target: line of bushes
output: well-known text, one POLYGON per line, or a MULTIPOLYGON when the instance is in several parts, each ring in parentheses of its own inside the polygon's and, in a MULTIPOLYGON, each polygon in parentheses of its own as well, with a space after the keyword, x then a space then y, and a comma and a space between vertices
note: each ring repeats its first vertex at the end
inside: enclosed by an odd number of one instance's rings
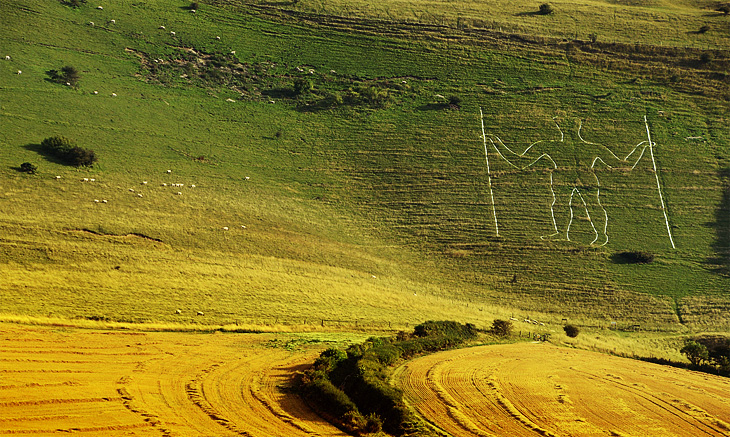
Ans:
POLYGON ((74 145, 72 141, 67 138, 60 136, 55 136, 44 139, 41 143, 41 147, 44 152, 67 164, 75 166, 91 166, 98 160, 93 150, 87 149, 74 145))
POLYGON ((423 435, 415 418, 405 405, 402 391, 389 384, 390 369, 399 361, 427 352, 433 352, 453 348, 477 336, 477 329, 471 324, 464 325, 450 321, 429 321, 417 326, 411 334, 403 332, 392 338, 371 338, 360 344, 351 346, 344 351, 332 348, 325 350, 308 371, 303 374, 300 386, 302 396, 334 423, 351 433, 361 435, 383 431, 396 436, 423 435))

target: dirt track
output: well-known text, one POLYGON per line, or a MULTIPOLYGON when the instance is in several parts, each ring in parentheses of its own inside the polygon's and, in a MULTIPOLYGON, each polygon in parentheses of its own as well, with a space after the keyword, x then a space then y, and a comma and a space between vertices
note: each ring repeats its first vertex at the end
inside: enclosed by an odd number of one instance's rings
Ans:
POLYGON ((453 436, 662 436, 730 436, 730 379, 596 353, 562 348, 546 344, 515 344, 479 347, 445 352, 419 358, 399 368, 394 377, 394 382, 405 390, 407 400, 425 419, 453 436))
POLYGON ((341 436, 345 435, 315 414, 294 395, 287 393, 292 371, 300 369, 317 355, 318 349, 295 352, 266 346, 273 335, 238 334, 142 333, 80 330, 0 324, 0 434, 24 434, 40 436, 69 432, 91 436, 248 436, 253 437, 290 436, 341 436))

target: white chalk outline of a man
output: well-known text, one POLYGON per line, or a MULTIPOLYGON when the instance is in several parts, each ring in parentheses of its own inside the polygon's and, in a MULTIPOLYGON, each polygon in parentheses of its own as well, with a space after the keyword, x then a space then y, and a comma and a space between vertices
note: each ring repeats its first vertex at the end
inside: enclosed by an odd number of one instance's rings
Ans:
MULTIPOLYGON (((572 181, 566 185, 570 193, 568 197, 567 205, 570 215, 565 232, 565 240, 570 241, 570 229, 574 218, 573 203, 575 196, 580 199, 595 236, 589 245, 595 245, 602 236, 603 241, 596 245, 603 246, 608 243, 608 213, 601 203, 600 198, 601 183, 595 172, 596 163, 600 162, 608 168, 614 168, 624 164, 628 167, 628 160, 636 151, 639 147, 644 146, 641 152, 631 168, 633 170, 643 157, 647 148, 649 148, 657 183, 658 190, 670 240, 673 248, 675 247, 669 226, 653 153, 653 146, 646 117, 644 117, 648 139, 638 144, 625 158, 621 159, 606 146, 586 141, 581 134, 583 124, 581 119, 577 131, 578 138, 582 144, 591 146, 604 153, 592 153, 590 167, 586 168, 565 167, 568 171, 577 172, 589 170, 595 180, 595 205, 590 201, 594 193, 582 193, 577 180, 572 181), (604 222, 600 234, 591 217, 591 209, 596 213, 593 217, 604 222), (600 214, 602 218, 596 217, 600 214)), ((553 121, 560 134, 560 140, 538 141, 531 144, 521 153, 517 153, 509 147, 497 136, 493 135, 488 138, 494 149, 505 162, 516 169, 524 170, 543 160, 549 161, 553 168, 549 171, 550 177, 550 189, 553 198, 550 207, 552 221, 554 233, 541 237, 541 239, 549 239, 561 236, 555 215, 555 206, 558 201, 558 196, 555 191, 554 178, 554 172, 560 168, 549 152, 540 152, 529 154, 530 151, 538 150, 541 144, 546 144, 554 146, 565 142, 565 136, 554 116, 553 121), (500 147, 520 161, 525 159, 530 163, 521 167, 512 162, 500 149, 500 147)), ((480 107, 480 114, 482 118, 482 129, 488 173, 489 171, 488 153, 483 121, 483 115, 480 107)), ((495 227, 499 234, 491 182, 491 175, 489 175, 489 186, 495 221, 495 227)), ((592 190, 593 186, 586 189, 592 190)))

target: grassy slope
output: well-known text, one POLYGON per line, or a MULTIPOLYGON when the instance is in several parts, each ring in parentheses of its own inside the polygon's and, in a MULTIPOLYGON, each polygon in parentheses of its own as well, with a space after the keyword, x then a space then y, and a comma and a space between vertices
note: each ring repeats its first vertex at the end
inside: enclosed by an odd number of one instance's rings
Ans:
POLYGON ((350 32, 204 6, 196 15, 184 10, 185 2, 114 2, 97 11, 91 6, 72 11, 55 3, 27 1, 0 5, 3 17, 2 48, 13 60, 0 62, 0 147, 0 210, 3 311, 12 313, 107 317, 126 320, 180 320, 173 310, 206 311, 205 321, 220 323, 266 319, 299 323, 306 318, 414 323, 430 318, 448 318, 481 324, 514 308, 563 316, 672 323, 674 300, 685 298, 686 313, 710 304, 717 315, 728 305, 723 297, 697 298, 727 290, 727 279, 713 272, 716 243, 724 231, 713 225, 723 192, 718 172, 727 158, 726 102, 678 92, 639 75, 600 72, 589 64, 572 63, 570 54, 495 51, 481 45, 350 32), (647 158, 632 173, 606 172, 600 177, 610 218, 610 245, 600 250, 585 247, 591 238, 585 219, 574 228, 577 243, 543 242, 538 237, 550 231, 546 172, 515 173, 492 155, 494 192, 502 238, 495 239, 478 120, 478 107, 484 106, 487 130, 520 147, 557 134, 550 118, 558 116, 567 135, 575 136, 574 119, 586 119, 583 136, 625 155, 644 137, 643 114, 650 118, 678 250, 670 248, 647 158), (231 90, 148 84, 138 78, 139 58, 125 47, 163 58, 173 54, 179 44, 208 52, 234 50, 241 62, 268 63, 275 75, 293 76, 300 64, 316 68, 315 80, 324 83, 325 77, 391 78, 408 82, 408 94, 388 109, 301 112, 285 101, 269 104, 264 96, 228 103, 239 95, 231 90), (31 146, 54 134, 66 135, 97 152, 101 162, 91 170, 77 170, 44 160, 31 146), (45 82, 45 71, 69 64, 84 72, 79 90, 45 82), (611 252, 639 248, 659 254, 659 261, 647 267, 611 263, 611 252), (462 96, 461 111, 429 110, 436 93, 462 96), (39 175, 20 175, 13 168, 26 160, 39 164, 39 175), (160 186, 164 183, 186 183, 183 189, 160 186), (517 273, 518 284, 507 283, 517 273))

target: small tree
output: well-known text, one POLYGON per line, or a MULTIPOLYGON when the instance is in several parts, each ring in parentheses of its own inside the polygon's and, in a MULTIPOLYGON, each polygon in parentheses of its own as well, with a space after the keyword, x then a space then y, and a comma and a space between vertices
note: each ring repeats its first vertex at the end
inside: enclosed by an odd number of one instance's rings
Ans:
POLYGON ((548 3, 544 3, 539 6, 539 14, 542 15, 548 15, 553 13, 554 12, 554 8, 548 3))
POLYGON ((45 152, 71 165, 77 166, 92 166, 97 160, 94 150, 85 149, 75 145, 67 138, 60 136, 53 136, 45 139, 40 143, 45 152))
POLYGON ((580 330, 577 326, 569 324, 563 327, 564 330, 567 336, 571 338, 574 338, 578 336, 580 332, 580 330))
POLYGON ((680 353, 684 354, 693 366, 697 366, 698 367, 709 360, 709 355, 707 347, 704 345, 696 342, 692 340, 687 341, 682 349, 680 349, 680 353))
POLYGON ((33 164, 28 162, 25 162, 20 165, 20 171, 23 172, 33 174, 37 171, 37 167, 33 164))
POLYGON ((494 319, 492 326, 489 331, 491 334, 501 337, 506 337, 510 336, 513 328, 511 321, 499 319, 494 319))
POLYGON ((62 84, 68 84, 71 86, 76 87, 81 77, 80 73, 75 67, 71 66, 64 66, 60 71, 56 70, 51 70, 47 72, 48 76, 49 76, 51 81, 62 84))

